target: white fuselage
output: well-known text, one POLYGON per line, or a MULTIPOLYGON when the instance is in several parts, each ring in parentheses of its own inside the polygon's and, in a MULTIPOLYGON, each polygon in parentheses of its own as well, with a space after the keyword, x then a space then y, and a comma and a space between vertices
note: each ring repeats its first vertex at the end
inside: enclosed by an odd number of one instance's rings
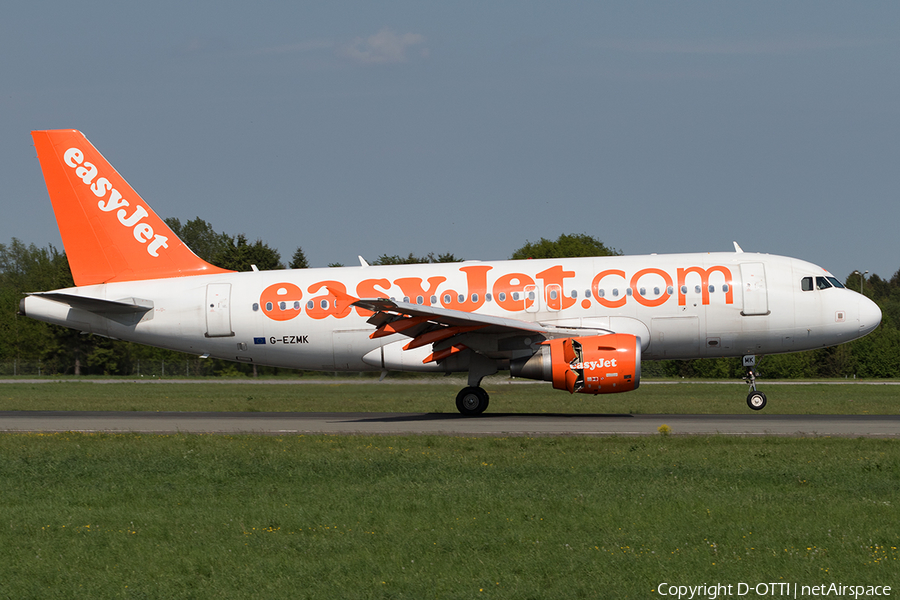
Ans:
POLYGON ((400 350, 409 339, 399 334, 369 339, 376 327, 366 322, 371 313, 340 303, 329 290, 337 289, 359 298, 383 298, 570 328, 602 329, 639 336, 645 359, 679 359, 793 352, 836 345, 865 335, 881 321, 880 309, 864 296, 831 284, 819 290, 815 282, 832 276, 817 265, 786 257, 737 252, 408 265, 351 267, 215 274, 92 285, 57 291, 67 294, 109 300, 137 299, 152 302, 152 309, 140 315, 111 315, 76 308, 38 295, 26 297, 23 311, 30 317, 110 337, 196 354, 263 365, 312 370, 370 370, 374 369, 453 370, 451 363, 421 362, 430 349, 400 350), (803 278, 814 282, 810 289, 804 289, 803 278))

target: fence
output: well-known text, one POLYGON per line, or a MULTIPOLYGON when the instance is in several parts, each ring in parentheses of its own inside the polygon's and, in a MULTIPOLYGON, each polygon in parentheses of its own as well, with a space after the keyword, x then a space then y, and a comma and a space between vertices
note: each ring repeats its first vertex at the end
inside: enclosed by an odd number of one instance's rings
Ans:
MULTIPOLYGON (((188 359, 181 361, 145 361, 138 360, 124 368, 120 367, 115 373, 110 373, 101 366, 93 366, 83 363, 79 366, 80 374, 97 376, 110 375, 132 377, 144 377, 171 378, 222 375, 244 376, 252 373, 252 368, 213 360, 188 359)), ((8 362, 0 362, 0 377, 73 375, 77 372, 74 364, 51 361, 46 362, 22 361, 15 360, 8 362)))

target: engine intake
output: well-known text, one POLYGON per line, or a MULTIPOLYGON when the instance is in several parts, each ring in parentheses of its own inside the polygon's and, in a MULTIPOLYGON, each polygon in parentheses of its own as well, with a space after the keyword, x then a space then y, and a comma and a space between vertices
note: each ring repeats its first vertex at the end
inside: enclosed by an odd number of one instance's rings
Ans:
POLYGON ((553 382, 554 389, 564 389, 572 393, 584 393, 599 394, 631 391, 639 387, 641 359, 641 338, 628 334, 609 334, 609 335, 554 339, 543 342, 537 352, 529 358, 513 360, 510 365, 510 371, 512 376, 553 382))

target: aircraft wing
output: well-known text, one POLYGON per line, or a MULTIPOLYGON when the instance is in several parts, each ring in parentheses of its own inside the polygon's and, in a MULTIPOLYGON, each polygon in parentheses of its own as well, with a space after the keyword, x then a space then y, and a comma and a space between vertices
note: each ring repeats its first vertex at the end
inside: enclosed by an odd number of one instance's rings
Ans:
POLYGON ((607 334, 613 331, 593 328, 558 327, 554 325, 395 301, 384 298, 358 299, 345 295, 345 301, 349 301, 351 305, 374 312, 367 322, 377 327, 370 337, 376 338, 398 333, 413 339, 403 348, 409 350, 430 344, 434 345, 434 353, 423 362, 438 361, 465 348, 496 358, 509 358, 513 352, 507 353, 495 342, 503 338, 528 337, 534 342, 563 337, 572 337, 607 334))
MULTIPOLYGON (((544 326, 534 322, 529 322, 508 318, 491 316, 448 309, 395 301, 383 298, 377 299, 360 299, 352 304, 371 311, 379 315, 394 315, 425 319, 436 324, 458 327, 464 327, 477 325, 481 328, 490 327, 496 330, 507 330, 535 332, 544 331, 544 326)), ((377 322, 372 324, 381 325, 377 322)))

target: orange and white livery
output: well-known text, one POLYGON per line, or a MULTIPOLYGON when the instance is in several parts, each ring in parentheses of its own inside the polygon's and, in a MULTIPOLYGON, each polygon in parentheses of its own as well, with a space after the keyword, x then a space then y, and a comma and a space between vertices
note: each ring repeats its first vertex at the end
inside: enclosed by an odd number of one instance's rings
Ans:
POLYGON ((631 391, 639 386, 642 359, 744 356, 750 387, 747 403, 756 410, 765 407, 766 396, 756 388, 753 366, 755 355, 800 351, 835 345, 861 337, 878 326, 882 313, 872 301, 850 290, 822 268, 795 258, 745 253, 735 244, 735 252, 382 266, 317 269, 235 272, 216 267, 195 256, 80 132, 72 130, 33 131, 35 145, 77 287, 30 294, 20 302, 21 315, 101 335, 216 358, 296 369, 336 371, 388 370, 468 372, 469 384, 457 397, 457 409, 466 414, 480 414, 488 405, 488 394, 479 386, 483 377, 508 368, 513 376, 550 381, 555 389, 595 394, 631 391))

